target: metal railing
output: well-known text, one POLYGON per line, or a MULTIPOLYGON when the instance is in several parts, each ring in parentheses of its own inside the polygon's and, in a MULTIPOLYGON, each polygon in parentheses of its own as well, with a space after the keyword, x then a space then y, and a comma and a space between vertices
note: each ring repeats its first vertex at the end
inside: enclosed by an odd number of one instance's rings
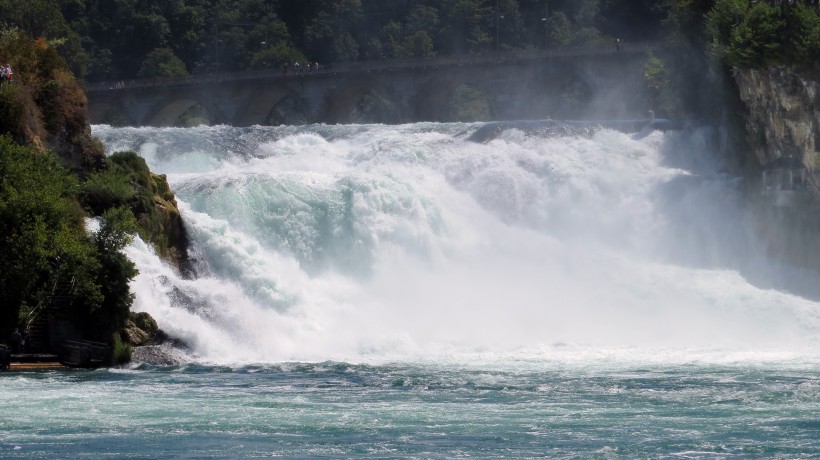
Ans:
POLYGON ((783 169, 772 169, 762 171, 762 187, 764 192, 791 191, 804 191, 817 190, 818 188, 808 170, 804 168, 785 168, 783 169))
POLYGON ((286 73, 279 69, 231 72, 221 72, 217 74, 201 74, 187 76, 109 81, 87 84, 86 92, 116 91, 138 88, 182 86, 189 86, 223 82, 262 79, 289 79, 306 78, 310 76, 428 68, 464 66, 497 63, 509 63, 544 60, 553 58, 645 53, 662 49, 667 46, 661 42, 649 42, 623 43, 617 48, 613 45, 594 45, 552 48, 543 50, 526 50, 474 55, 463 55, 442 57, 350 62, 321 66, 316 70, 303 70, 297 73, 292 68, 286 73))

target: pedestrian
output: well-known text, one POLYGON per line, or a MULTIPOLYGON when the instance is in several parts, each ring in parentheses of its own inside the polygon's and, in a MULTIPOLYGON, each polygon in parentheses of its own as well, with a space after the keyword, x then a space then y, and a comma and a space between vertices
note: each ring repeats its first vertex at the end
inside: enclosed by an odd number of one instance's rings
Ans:
POLYGON ((616 44, 616 51, 620 52, 620 45, 621 43, 619 38, 616 38, 615 42, 616 44))
POLYGON ((23 343, 23 338, 18 329, 16 327, 13 332, 9 336, 9 344, 11 347, 13 353, 19 353, 22 351, 23 343))

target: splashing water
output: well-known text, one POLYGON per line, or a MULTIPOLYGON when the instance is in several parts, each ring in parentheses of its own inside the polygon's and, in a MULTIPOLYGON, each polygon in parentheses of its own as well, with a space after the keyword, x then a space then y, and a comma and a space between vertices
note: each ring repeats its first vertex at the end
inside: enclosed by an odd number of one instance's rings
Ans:
POLYGON ((137 294, 134 310, 152 313, 164 330, 188 343, 198 361, 223 363, 335 360, 377 362, 396 360, 520 360, 703 359, 710 360, 815 358, 820 317, 817 302, 752 284, 743 277, 743 267, 767 265, 746 225, 736 179, 719 173, 721 157, 711 148, 709 130, 643 133, 642 137, 604 129, 589 135, 544 137, 510 129, 484 144, 468 141, 481 124, 417 124, 399 126, 209 127, 178 129, 93 127, 109 151, 136 150, 155 172, 167 174, 189 232, 199 277, 184 280, 137 240, 127 251, 141 272, 131 286, 137 294))

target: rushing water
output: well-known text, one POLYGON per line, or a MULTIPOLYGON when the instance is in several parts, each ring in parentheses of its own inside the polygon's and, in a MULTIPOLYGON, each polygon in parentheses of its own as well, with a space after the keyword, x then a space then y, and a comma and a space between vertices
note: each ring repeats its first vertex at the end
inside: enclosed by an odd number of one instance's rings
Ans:
POLYGON ((165 331, 187 343, 187 350, 167 349, 181 363, 169 366, 135 365, 126 369, 5 374, 0 381, 5 416, 0 423, 0 457, 248 457, 269 455, 348 457, 764 457, 820 456, 819 302, 796 294, 815 284, 816 275, 767 260, 744 214, 740 180, 727 175, 709 129, 631 134, 608 130, 506 130, 479 142, 470 139, 482 124, 417 124, 400 126, 221 127, 177 129, 93 127, 109 151, 136 150, 156 172, 167 174, 189 231, 197 278, 185 279, 161 262, 139 239, 127 249, 141 273, 133 283, 136 310, 150 312, 165 331))

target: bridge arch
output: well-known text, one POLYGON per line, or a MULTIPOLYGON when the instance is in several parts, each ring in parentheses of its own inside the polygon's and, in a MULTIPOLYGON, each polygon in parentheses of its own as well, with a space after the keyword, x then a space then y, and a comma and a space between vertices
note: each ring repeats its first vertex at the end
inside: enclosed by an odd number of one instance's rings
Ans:
POLYGON ((173 100, 169 103, 163 103, 147 117, 145 124, 153 126, 177 126, 182 116, 188 112, 200 108, 203 113, 202 115, 203 121, 208 124, 219 123, 226 119, 223 113, 216 105, 198 98, 182 98, 173 100))
POLYGON ((344 87, 344 91, 335 91, 326 95, 324 106, 324 118, 337 123, 396 123, 402 121, 403 105, 401 99, 382 79, 371 75, 362 78, 350 79, 339 87, 344 87))
POLYGON ((262 88, 254 91, 235 118, 237 124, 242 126, 261 125, 296 124, 306 123, 307 119, 305 103, 299 91, 286 85, 267 85, 262 88))

